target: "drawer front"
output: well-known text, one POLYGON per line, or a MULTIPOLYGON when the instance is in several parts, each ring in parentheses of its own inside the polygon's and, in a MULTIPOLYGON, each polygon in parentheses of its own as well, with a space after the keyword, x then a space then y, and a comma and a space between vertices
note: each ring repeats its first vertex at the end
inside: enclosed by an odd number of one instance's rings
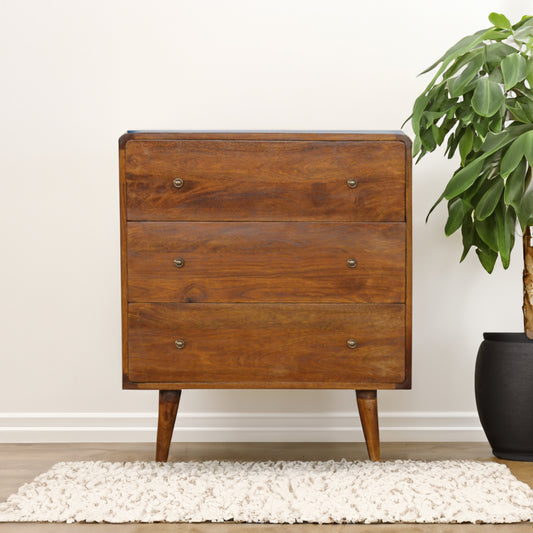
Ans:
POLYGON ((405 303, 406 274, 405 270, 406 224, 398 223, 247 222, 130 222, 127 226, 128 258, 128 302, 260 302, 405 303))
POLYGON ((401 382, 405 377, 405 309, 404 305, 311 304, 129 304, 128 361, 129 379, 136 382, 211 383, 257 383, 275 387, 285 382, 360 383, 365 381, 370 383, 401 382), (355 349, 348 346, 351 339, 357 342, 355 349))
POLYGON ((130 140, 125 145, 125 176, 127 192, 127 220, 261 220, 265 221, 306 220, 374 221, 405 221, 405 194, 406 144, 397 141, 260 141, 187 140, 130 140))

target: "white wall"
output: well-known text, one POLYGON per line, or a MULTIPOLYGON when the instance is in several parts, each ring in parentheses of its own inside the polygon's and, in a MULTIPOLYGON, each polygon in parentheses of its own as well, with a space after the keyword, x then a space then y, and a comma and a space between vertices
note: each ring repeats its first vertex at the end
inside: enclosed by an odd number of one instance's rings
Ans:
MULTIPOLYGON (((157 397, 156 391, 121 391, 118 178, 117 138, 127 129, 286 129, 310 130, 399 129, 427 80, 416 75, 459 38, 486 26, 490 11, 504 12, 514 21, 533 8, 532 1, 454 0, 447 1, 261 0, 72 1, 2 0, 0 11, 0 94, 1 98, 0 171, 1 258, 0 263, 0 439, 4 441, 74 440, 153 440, 157 397)), ((509 271, 498 266, 490 278, 472 257, 459 266, 459 237, 444 238, 445 207, 438 210, 426 225, 423 219, 457 164, 434 154, 413 168, 414 243, 413 390, 379 392, 383 440, 483 440, 475 412, 472 370, 482 331, 521 330, 521 256, 517 247, 509 271)), ((359 439, 354 394, 350 391, 186 391, 183 396, 175 440, 326 440, 359 439)))

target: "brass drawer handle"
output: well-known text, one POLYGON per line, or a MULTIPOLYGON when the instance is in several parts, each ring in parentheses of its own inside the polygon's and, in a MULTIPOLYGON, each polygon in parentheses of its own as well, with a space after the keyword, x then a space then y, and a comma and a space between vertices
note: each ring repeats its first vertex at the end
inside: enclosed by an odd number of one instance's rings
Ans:
POLYGON ((182 268, 184 265, 184 260, 181 258, 177 258, 173 260, 173 262, 176 268, 182 268))
POLYGON ((354 178, 350 178, 352 179, 348 179, 346 183, 347 183, 348 187, 354 189, 352 188, 356 188, 358 184, 357 180, 354 178))
POLYGON ((178 177, 179 178, 175 178, 172 183, 174 187, 179 189, 179 188, 183 187, 184 183, 183 179, 178 177))
POLYGON ((350 349, 354 349, 358 346, 358 342, 354 339, 348 339, 347 341, 347 345, 350 349))
POLYGON ((175 340, 175 345, 177 349, 183 349, 185 346, 185 341, 181 339, 177 339, 179 340, 175 340))
POLYGON ((357 266, 357 261, 355 259, 351 258, 347 260, 347 263, 348 267, 352 268, 356 268, 357 266))

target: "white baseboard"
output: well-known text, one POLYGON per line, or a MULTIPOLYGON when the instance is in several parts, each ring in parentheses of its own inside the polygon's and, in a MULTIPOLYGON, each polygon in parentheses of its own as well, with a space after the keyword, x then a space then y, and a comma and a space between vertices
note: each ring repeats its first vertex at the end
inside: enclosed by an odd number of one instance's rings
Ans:
MULTIPOLYGON (((353 442, 364 441, 358 415, 346 412, 316 413, 178 413, 173 441, 194 442, 353 442)), ((144 442, 155 441, 157 418, 155 413, 26 413, 0 413, 0 442, 8 443, 63 442, 144 442)), ((485 439, 477 414, 473 412, 384 412, 379 414, 380 435, 381 441, 398 442, 479 442, 485 439)))

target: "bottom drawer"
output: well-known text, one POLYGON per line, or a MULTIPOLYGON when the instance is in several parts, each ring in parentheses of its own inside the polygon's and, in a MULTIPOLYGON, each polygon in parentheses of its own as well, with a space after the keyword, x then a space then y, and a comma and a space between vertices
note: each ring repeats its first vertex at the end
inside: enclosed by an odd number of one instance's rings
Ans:
POLYGON ((135 382, 202 384, 228 384, 248 386, 283 387, 283 383, 332 383, 363 383, 402 382, 405 377, 405 306, 401 304, 203 304, 139 303, 128 305, 128 352, 126 372, 130 381, 135 382))

